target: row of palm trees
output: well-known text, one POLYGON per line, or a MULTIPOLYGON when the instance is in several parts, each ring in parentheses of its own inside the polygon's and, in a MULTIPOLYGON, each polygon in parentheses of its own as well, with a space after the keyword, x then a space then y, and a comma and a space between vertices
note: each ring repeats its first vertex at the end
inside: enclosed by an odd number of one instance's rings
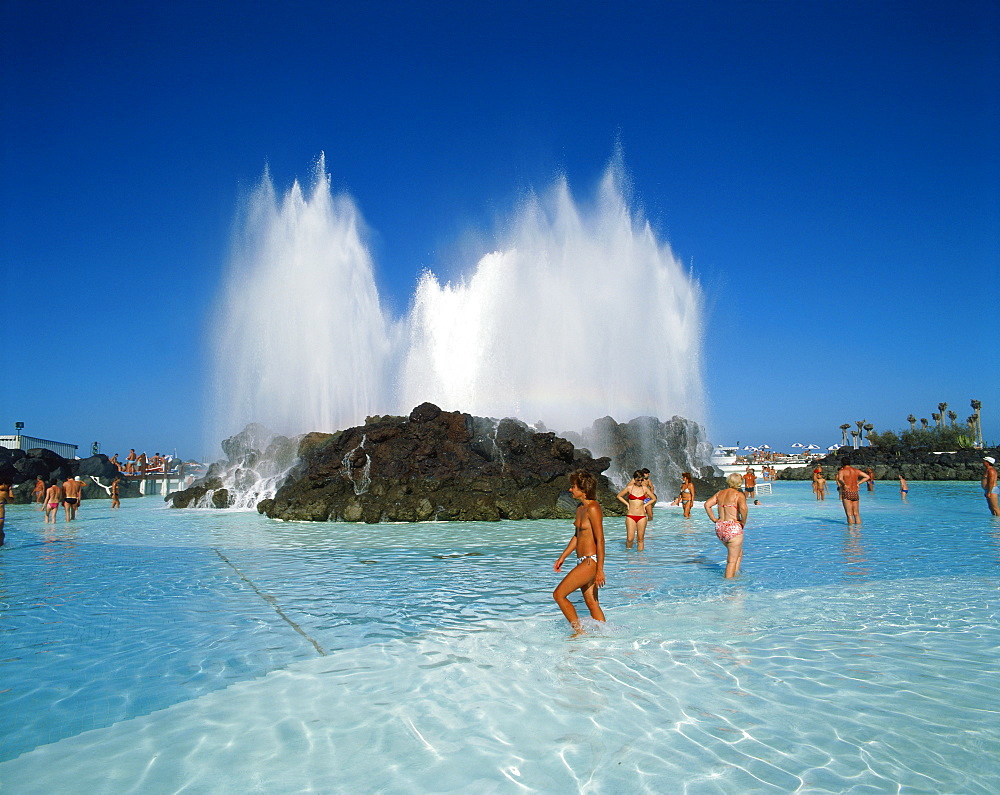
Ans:
MULTIPOLYGON (((845 423, 839 426, 842 432, 842 446, 848 446, 848 433, 851 437, 851 443, 854 449, 858 449, 868 433, 870 443, 870 435, 874 428, 873 424, 869 423, 865 420, 855 420, 856 429, 851 429, 851 423, 845 423)), ((975 443, 982 445, 981 409, 982 405, 981 401, 973 399, 970 403, 974 413, 967 418, 968 427, 975 433, 975 443)), ((943 429, 946 416, 954 429, 959 414, 952 410, 948 410, 949 404, 941 401, 938 405, 938 412, 932 412, 931 417, 939 429, 943 429)), ((916 431, 917 417, 911 413, 907 418, 911 431, 916 431)), ((929 422, 928 418, 919 418, 923 430, 928 429, 929 422)))
MULTIPOLYGON (((982 402, 973 398, 970 403, 974 413, 967 418, 968 424, 975 434, 975 440, 976 444, 982 444, 981 411, 982 402)), ((939 428, 944 428, 944 421, 946 415, 949 420, 953 428, 959 416, 954 410, 949 411, 947 402, 938 403, 938 413, 931 413, 931 417, 939 428)), ((912 413, 907 416, 911 431, 915 431, 917 419, 912 413)), ((929 425, 928 418, 919 418, 923 429, 927 429, 929 425)))
MULTIPOLYGON (((857 426, 857 430, 850 430, 850 434, 852 438, 852 445, 854 449, 858 449, 864 439, 863 435, 866 431, 869 435, 874 429, 874 425, 864 420, 854 421, 857 426)), ((850 423, 845 423, 839 426, 842 432, 842 446, 847 446, 848 442, 848 431, 851 427, 850 423)))

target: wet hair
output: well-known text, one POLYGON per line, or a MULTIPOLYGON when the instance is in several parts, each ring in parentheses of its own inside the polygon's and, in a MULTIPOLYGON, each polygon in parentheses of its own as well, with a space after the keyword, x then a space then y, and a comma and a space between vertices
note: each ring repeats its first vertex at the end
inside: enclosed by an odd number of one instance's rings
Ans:
POLYGON ((641 480, 646 473, 643 469, 638 469, 634 471, 633 476, 632 476, 634 480, 641 480))
POLYGON ((644 468, 640 471, 642 471, 642 473, 648 476, 650 474, 650 470, 648 468, 644 468))
POLYGON ((851 465, 850 460, 848 457, 843 457, 841 460, 841 465, 842 467, 846 467, 851 465))
POLYGON ((572 472, 568 476, 571 484, 584 492, 586 498, 592 500, 596 499, 597 481, 596 477, 588 471, 580 469, 572 472))
POLYGON ((691 481, 693 480, 692 476, 690 472, 682 472, 682 478, 686 479, 687 481, 691 481))
POLYGON ((737 473, 731 473, 726 480, 730 487, 735 489, 742 485, 743 481, 742 476, 737 473))

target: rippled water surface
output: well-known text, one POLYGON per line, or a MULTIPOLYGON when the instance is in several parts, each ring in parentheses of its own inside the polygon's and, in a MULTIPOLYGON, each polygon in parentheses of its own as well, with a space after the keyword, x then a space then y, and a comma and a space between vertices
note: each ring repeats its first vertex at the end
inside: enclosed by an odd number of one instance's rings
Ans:
POLYGON ((103 500, 84 503, 79 522, 46 526, 31 506, 8 507, 7 544, 0 552, 0 790, 14 792, 359 792, 494 791, 681 792, 821 791, 1000 792, 1000 699, 996 683, 1000 667, 1000 530, 974 483, 913 483, 907 503, 887 483, 862 496, 863 527, 849 531, 838 500, 816 503, 806 483, 778 483, 763 507, 751 511, 741 578, 724 582, 724 552, 699 504, 689 521, 676 508, 658 510, 643 552, 624 550, 622 519, 608 519, 608 586, 601 592, 609 623, 573 641, 549 594, 558 580, 551 565, 570 535, 567 522, 366 525, 278 523, 247 513, 166 510, 152 498, 128 501, 114 514, 103 500))

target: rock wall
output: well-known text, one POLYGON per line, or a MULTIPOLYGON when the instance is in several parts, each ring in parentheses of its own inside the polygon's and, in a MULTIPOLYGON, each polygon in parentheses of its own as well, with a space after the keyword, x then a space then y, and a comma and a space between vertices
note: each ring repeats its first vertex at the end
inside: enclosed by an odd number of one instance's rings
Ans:
MULTIPOLYGON (((578 504, 568 493, 568 472, 583 468, 598 476, 598 498, 607 515, 622 515, 625 507, 616 500, 612 484, 602 474, 611 463, 607 458, 597 459, 551 432, 536 432, 520 421, 508 419, 496 421, 458 412, 446 412, 426 402, 404 417, 369 417, 365 425, 330 434, 312 433, 299 438, 298 460, 272 498, 260 501, 258 510, 269 517, 286 520, 376 522, 572 518, 578 504)), ((212 477, 170 497, 175 507, 196 504, 222 483, 217 474, 209 473, 212 477)), ((219 496, 215 505, 226 502, 219 496)))
POLYGON ((901 476, 907 480, 945 480, 980 481, 984 473, 983 457, 988 455, 1000 460, 1000 453, 997 449, 987 450, 975 450, 969 449, 939 454, 925 450, 885 450, 881 448, 863 448, 856 450, 846 447, 806 467, 779 470, 778 477, 782 480, 810 480, 814 469, 818 466, 822 468, 826 479, 832 480, 844 457, 849 458, 852 465, 863 470, 871 467, 877 480, 895 480, 901 476))
MULTIPOLYGON (((60 484, 67 479, 79 476, 86 484, 83 491, 83 499, 109 499, 109 493, 93 481, 92 476, 100 478, 103 485, 108 486, 119 473, 116 466, 102 453, 83 459, 66 459, 54 452, 45 448, 36 448, 25 451, 0 447, 0 482, 13 484, 14 504, 28 504, 34 501, 32 494, 38 476, 48 483, 56 479, 60 484)), ((120 488, 120 497, 141 497, 138 484, 123 479, 120 488)))
POLYGON ((668 503, 678 495, 682 481, 681 473, 686 471, 693 474, 697 500, 704 500, 726 486, 724 481, 715 477, 710 461, 713 447, 707 438, 704 428, 697 423, 679 416, 663 422, 654 417, 638 417, 626 423, 617 423, 610 415, 596 421, 582 435, 568 432, 561 435, 593 451, 597 455, 610 457, 612 465, 609 475, 616 486, 623 487, 638 469, 649 468, 660 503, 668 503))

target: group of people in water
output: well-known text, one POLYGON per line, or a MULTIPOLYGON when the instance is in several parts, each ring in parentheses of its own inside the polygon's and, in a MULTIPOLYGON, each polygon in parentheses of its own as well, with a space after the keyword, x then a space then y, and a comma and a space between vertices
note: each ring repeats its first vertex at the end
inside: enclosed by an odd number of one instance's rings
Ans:
MULTIPOLYGON (((576 609, 567 597, 574 591, 579 589, 592 618, 603 623, 605 615, 599 603, 598 589, 605 585, 605 540, 602 511, 596 496, 598 479, 584 469, 569 474, 570 492, 580 503, 574 519, 574 534, 554 564, 555 572, 560 573, 565 562, 574 551, 577 556, 577 563, 563 578, 552 594, 554 599, 577 636, 583 631, 576 609)), ((726 478, 727 486, 705 501, 704 508, 715 529, 716 536, 727 549, 725 578, 730 579, 738 575, 742 561, 744 532, 748 517, 747 497, 753 497, 757 479, 749 466, 746 474, 732 473, 726 478)), ((616 496, 626 507, 626 549, 637 543, 639 551, 643 549, 645 531, 657 499, 648 468, 635 471, 631 480, 616 496)), ((835 479, 849 526, 860 524, 859 491, 861 484, 868 484, 868 491, 874 491, 874 472, 853 467, 848 458, 843 458, 835 479)), ((994 457, 986 456, 983 460, 985 471, 981 484, 991 513, 1000 517, 1000 485, 994 457)), ((694 501, 695 489, 691 474, 684 471, 679 495, 673 504, 682 506, 685 517, 689 517, 694 501)), ((824 500, 827 487, 821 468, 813 471, 813 489, 817 500, 824 500)), ((907 482, 900 476, 900 490, 904 498, 908 490, 907 482)))
MULTIPOLYGON (((599 603, 598 589, 604 585, 605 539, 601 506, 597 500, 597 478, 583 469, 569 474, 570 494, 580 502, 574 520, 574 533, 554 565, 554 571, 560 573, 568 557, 575 552, 577 557, 576 565, 563 578, 553 592, 554 599, 577 636, 583 632, 577 611, 568 596, 579 589, 592 619, 603 622, 606 617, 599 603)), ((727 479, 727 486, 708 499, 704 505, 707 514, 714 524, 716 535, 727 548, 726 579, 733 578, 739 573, 742 556, 742 543, 748 512, 743 476, 734 472, 727 479)), ((648 468, 635 471, 631 480, 616 496, 626 507, 626 549, 636 545, 639 550, 643 550, 645 530, 657 499, 648 468)), ((685 517, 689 517, 695 498, 695 486, 690 472, 683 472, 679 496, 672 504, 681 505, 685 517)))
MULTIPOLYGON (((65 521, 69 522, 75 519, 81 503, 83 490, 86 484, 84 480, 78 476, 67 478, 60 484, 56 478, 46 482, 41 477, 37 478, 32 494, 35 503, 42 506, 46 523, 55 524, 59 506, 63 505, 65 512, 65 521)), ((109 493, 112 508, 120 508, 120 477, 115 477, 111 485, 106 487, 99 483, 109 493)))

